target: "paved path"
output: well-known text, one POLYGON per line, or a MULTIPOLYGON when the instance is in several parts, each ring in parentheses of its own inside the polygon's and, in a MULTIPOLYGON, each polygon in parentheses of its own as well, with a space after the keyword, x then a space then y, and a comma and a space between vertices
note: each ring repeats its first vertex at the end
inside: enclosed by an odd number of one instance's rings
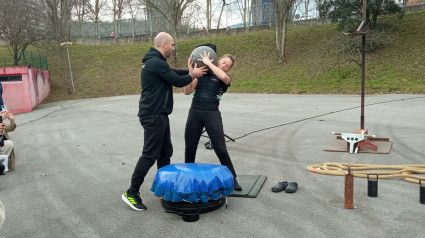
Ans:
MULTIPOLYGON (((159 201, 149 190, 155 174, 155 167, 150 171, 141 190, 141 195, 148 208, 146 212, 134 212, 121 199, 121 195, 129 185, 132 172, 142 149, 143 131, 136 116, 139 96, 126 96, 61 102, 41 105, 33 112, 15 115, 18 127, 11 135, 16 144, 17 170, 0 177, 0 199, 6 207, 6 220, 0 233, 0 237, 248 237, 419 237, 423 235, 423 222, 425 205, 419 203, 419 185, 398 179, 379 179, 378 198, 367 197, 367 179, 355 178, 354 197, 355 210, 343 209, 343 177, 314 174, 305 170, 308 165, 326 162, 399 165, 406 164, 424 164, 425 156, 425 95, 367 95, 365 113, 365 128, 379 137, 389 137, 393 144, 390 154, 351 154, 343 152, 327 152, 323 150, 334 138, 331 131, 350 132, 360 127, 360 95, 285 95, 225 94, 221 107, 226 135, 240 139, 228 143, 228 149, 238 174, 264 175, 268 177, 257 198, 229 198, 229 206, 201 215, 199 221, 187 224, 177 215, 164 213, 159 201), (270 188, 280 181, 297 181, 300 189, 293 194, 271 192, 270 188)), ((176 93, 174 112, 170 117, 174 150, 173 162, 181 164, 184 160, 184 128, 191 97, 176 93)), ((207 163, 219 163, 215 154, 202 146, 207 139, 201 138, 197 161, 207 163)))

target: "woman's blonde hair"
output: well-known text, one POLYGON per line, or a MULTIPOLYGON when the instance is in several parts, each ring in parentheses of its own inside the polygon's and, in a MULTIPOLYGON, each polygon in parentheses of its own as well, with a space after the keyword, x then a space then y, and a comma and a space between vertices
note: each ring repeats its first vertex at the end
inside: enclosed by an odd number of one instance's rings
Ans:
POLYGON ((235 57, 233 55, 229 54, 225 54, 218 59, 220 60, 224 58, 229 58, 232 62, 232 68, 234 65, 235 57))

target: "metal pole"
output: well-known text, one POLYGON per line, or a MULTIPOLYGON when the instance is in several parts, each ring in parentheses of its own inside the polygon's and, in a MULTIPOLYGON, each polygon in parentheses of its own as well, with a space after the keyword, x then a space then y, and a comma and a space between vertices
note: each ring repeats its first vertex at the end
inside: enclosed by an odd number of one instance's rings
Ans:
POLYGON ((362 73, 361 92, 361 122, 360 129, 364 129, 364 106, 365 88, 365 41, 366 37, 364 34, 362 37, 362 73))
POLYGON ((72 84, 72 90, 73 94, 75 92, 74 83, 72 71, 71 65, 69 52, 68 48, 70 47, 66 46, 68 58, 70 73, 71 80, 72 84))
MULTIPOLYGON (((360 129, 364 129, 364 108, 365 80, 365 46, 366 36, 364 33, 362 36, 362 73, 361 92, 361 122, 360 129)), ((366 14, 367 0, 363 0, 363 26, 361 30, 365 33, 366 31, 366 14)))

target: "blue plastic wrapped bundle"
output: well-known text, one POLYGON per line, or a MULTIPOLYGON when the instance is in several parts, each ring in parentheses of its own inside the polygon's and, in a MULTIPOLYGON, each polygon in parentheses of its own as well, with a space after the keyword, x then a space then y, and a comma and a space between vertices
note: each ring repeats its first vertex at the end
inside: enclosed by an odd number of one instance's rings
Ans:
POLYGON ((165 201, 178 202, 184 201, 189 202, 202 202, 207 203, 209 199, 217 200, 222 196, 229 196, 233 191, 233 178, 232 174, 226 166, 201 163, 178 163, 176 164, 171 164, 163 167, 157 172, 153 183, 151 189, 155 196, 162 197, 165 201))

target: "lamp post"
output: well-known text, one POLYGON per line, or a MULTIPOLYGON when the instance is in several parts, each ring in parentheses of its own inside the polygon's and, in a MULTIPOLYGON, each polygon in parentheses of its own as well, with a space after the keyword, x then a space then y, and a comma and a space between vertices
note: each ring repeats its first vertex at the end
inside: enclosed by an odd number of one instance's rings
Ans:
POLYGON ((69 50, 69 46, 72 46, 72 42, 65 41, 67 42, 60 43, 60 46, 62 46, 66 48, 67 52, 69 66, 70 72, 71 81, 72 85, 72 93, 76 92, 75 91, 73 76, 72 71, 70 59, 69 50))

